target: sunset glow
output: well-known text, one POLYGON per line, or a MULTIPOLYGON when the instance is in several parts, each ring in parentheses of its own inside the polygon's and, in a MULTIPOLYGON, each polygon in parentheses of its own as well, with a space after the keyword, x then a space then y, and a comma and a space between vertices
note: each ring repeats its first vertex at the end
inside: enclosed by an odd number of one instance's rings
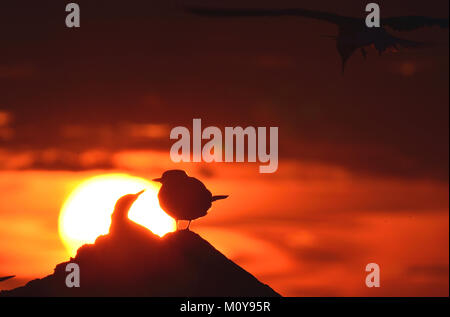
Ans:
POLYGON ((136 193, 143 189, 146 190, 136 201, 130 210, 129 218, 134 221, 148 228, 154 233, 161 236, 175 229, 175 221, 170 217, 160 208, 157 197, 158 185, 141 178, 130 176, 126 174, 108 174, 94 177, 93 177, 81 183, 67 198, 62 206, 59 218, 59 233, 62 240, 68 251, 71 255, 75 255, 78 248, 84 244, 89 243, 93 243, 98 236, 108 233, 111 220, 111 216, 116 202, 121 196, 132 193, 136 193))
POLYGON ((0 282, 0 294, 20 294, 25 284, 38 279, 63 288, 45 287, 33 282, 31 295, 43 296, 46 289, 59 296, 168 296, 174 294, 190 299, 201 289, 224 292, 223 282, 232 282, 227 269, 206 261, 217 252, 284 297, 449 297, 449 236, 449 177, 449 1, 380 1, 380 27, 367 27, 367 1, 224 1, 210 6, 207 1, 78 1, 53 1, 1 1, 2 49, 0 68, 0 277, 16 276, 0 282), (80 265, 81 289, 65 287, 67 261, 80 265), (67 4, 80 6, 80 27, 66 25, 67 4), (379 265, 380 287, 366 283, 370 262, 379 265), (151 181, 171 170, 181 170, 196 180, 176 177, 163 182, 151 181), (123 196, 144 191, 140 196, 127 198, 110 225, 116 203, 123 196), (225 200, 212 201, 211 196, 228 196, 225 200), (395 42, 398 53, 389 52, 395 42), (176 222, 166 212, 183 220, 176 222), (203 253, 195 247, 204 244, 203 253), (112 295, 110 285, 118 289, 112 295))

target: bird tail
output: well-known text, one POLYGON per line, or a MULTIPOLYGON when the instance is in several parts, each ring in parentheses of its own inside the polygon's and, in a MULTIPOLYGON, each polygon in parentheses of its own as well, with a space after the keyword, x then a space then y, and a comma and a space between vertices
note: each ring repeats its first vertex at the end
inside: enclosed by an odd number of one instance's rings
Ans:
POLYGON ((213 201, 224 199, 228 197, 228 195, 215 195, 217 196, 212 196, 212 202, 215 202, 213 201))

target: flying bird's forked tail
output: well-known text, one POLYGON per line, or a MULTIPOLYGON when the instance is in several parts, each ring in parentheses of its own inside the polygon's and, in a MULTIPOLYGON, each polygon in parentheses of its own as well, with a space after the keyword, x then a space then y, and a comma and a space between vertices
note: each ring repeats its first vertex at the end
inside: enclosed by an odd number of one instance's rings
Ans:
POLYGON ((228 197, 228 195, 215 195, 217 196, 212 196, 212 202, 215 202, 213 201, 224 199, 228 197))

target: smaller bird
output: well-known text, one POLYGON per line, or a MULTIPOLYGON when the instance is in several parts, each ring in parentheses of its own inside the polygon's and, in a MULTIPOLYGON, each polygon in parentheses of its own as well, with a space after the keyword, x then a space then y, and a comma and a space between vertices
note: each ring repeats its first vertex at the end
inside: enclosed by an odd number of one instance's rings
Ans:
POLYGON ((111 216, 111 220, 110 233, 117 234, 127 234, 133 231, 147 229, 132 221, 128 218, 128 214, 130 209, 133 204, 138 198, 145 190, 143 190, 135 194, 129 194, 125 195, 118 199, 115 205, 114 210, 111 216))
POLYGON ((8 276, 0 277, 0 282, 2 282, 15 277, 15 275, 10 275, 12 276, 8 276))
POLYGON ((185 230, 189 230, 189 227, 192 220, 205 216, 214 201, 227 198, 229 195, 215 195, 214 197, 201 181, 193 177, 189 177, 184 170, 169 170, 164 172, 160 178, 153 179, 153 181, 162 183, 158 196, 160 207, 176 220, 178 230, 178 220, 187 220, 190 222, 185 230))

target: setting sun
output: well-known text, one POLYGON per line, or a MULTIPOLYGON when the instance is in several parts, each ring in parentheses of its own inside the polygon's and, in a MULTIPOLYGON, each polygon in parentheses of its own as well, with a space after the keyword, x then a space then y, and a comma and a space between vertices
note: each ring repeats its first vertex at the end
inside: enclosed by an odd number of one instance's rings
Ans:
POLYGON ((76 187, 67 198, 62 206, 59 218, 59 234, 64 244, 71 255, 75 255, 78 248, 85 243, 93 243, 98 236, 108 233, 111 220, 111 216, 116 202, 121 196, 132 193, 136 193, 144 189, 146 190, 136 201, 130 209, 129 218, 134 221, 148 228, 154 233, 160 236, 175 230, 175 221, 160 208, 157 197, 157 193, 160 185, 138 177, 134 177, 126 174, 105 174, 87 179, 76 187))

